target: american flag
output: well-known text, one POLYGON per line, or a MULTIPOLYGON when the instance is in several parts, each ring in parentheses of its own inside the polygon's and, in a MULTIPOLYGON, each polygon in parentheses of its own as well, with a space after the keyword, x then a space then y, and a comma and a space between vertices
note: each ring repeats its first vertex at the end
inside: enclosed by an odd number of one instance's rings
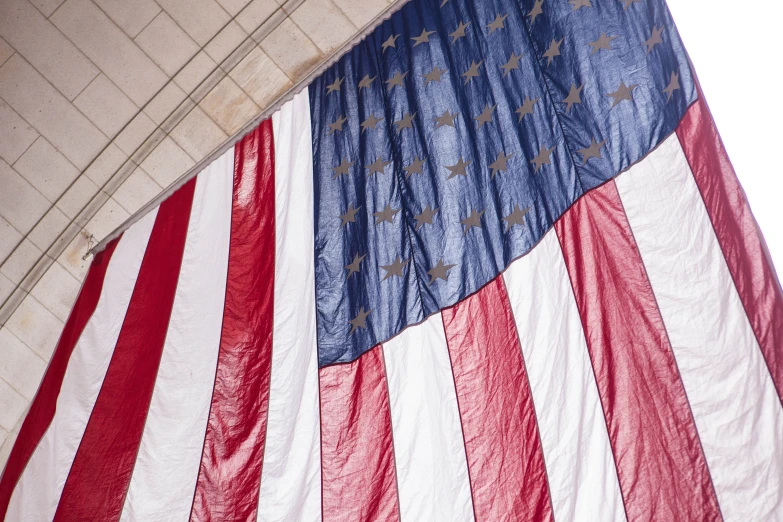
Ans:
POLYGON ((0 515, 9 520, 250 520, 268 521, 733 520, 783 520, 783 293, 665 3, 661 0, 411 0, 254 131, 97 254, 0 481, 0 515))

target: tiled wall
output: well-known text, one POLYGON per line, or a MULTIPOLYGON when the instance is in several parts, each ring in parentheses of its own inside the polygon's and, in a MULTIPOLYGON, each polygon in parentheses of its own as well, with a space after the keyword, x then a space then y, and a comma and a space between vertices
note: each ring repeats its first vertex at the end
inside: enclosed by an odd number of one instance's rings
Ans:
POLYGON ((4 464, 27 407, 34 395, 90 262, 82 259, 89 248, 278 99, 382 13, 401 0, 42 0, 0 0, 0 469, 4 464))

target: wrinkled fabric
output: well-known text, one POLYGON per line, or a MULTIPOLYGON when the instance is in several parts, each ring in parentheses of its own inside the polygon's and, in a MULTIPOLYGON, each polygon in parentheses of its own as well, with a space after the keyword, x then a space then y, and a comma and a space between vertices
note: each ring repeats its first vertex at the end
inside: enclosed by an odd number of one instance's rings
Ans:
POLYGON ((512 310, 503 278, 498 277, 472 296, 442 313, 445 331, 459 407, 466 454, 469 467, 472 497, 477 520, 532 520, 546 522, 554 520, 546 469, 531 391, 512 310))
MULTIPOLYGON (((567 268, 575 300, 581 316, 587 345, 612 447, 628 520, 643 520, 653 511, 656 519, 714 521, 722 520, 715 492, 674 354, 660 311, 614 181, 610 181, 582 197, 556 222, 555 228, 567 268)), ((677 138, 671 136, 659 150, 677 138)), ((645 230, 637 230, 638 234, 645 235, 645 230)))
POLYGON ((415 0, 407 4, 310 85, 315 201, 315 251, 319 365, 350 361, 409 326, 479 290, 518 257, 530 251, 578 197, 628 168, 671 134, 696 95, 686 55, 663 0, 596 2, 574 10, 574 2, 546 2, 536 16, 534 0, 481 2, 470 0, 415 0), (516 209, 529 209, 522 225, 510 227, 502 220, 516 209), (405 264, 401 277, 384 278, 398 255, 405 264), (433 280, 429 271, 440 263, 451 266, 447 278, 433 280), (581 152, 593 143, 604 143, 598 156, 586 162, 581 152), (428 207, 438 210, 430 224, 421 224, 414 218, 428 207), (481 212, 481 226, 468 229, 461 223, 474 212, 481 212), (634 99, 621 101, 611 95, 625 85, 634 99), (490 169, 500 153, 509 157, 505 170, 490 169), (590 45, 604 34, 613 38, 605 50, 590 45), (537 100, 530 115, 515 113, 527 100, 537 100), (420 174, 404 171, 416 159, 425 160, 420 174), (369 310, 365 326, 354 328, 349 322, 369 310), (375 216, 388 206, 395 213, 390 223, 375 216), (551 150, 550 163, 534 162, 542 150, 551 150), (454 175, 447 167, 465 163, 465 175, 454 175), (674 74, 678 75, 679 89, 664 93, 674 74), (340 216, 356 208, 355 220, 343 223, 340 216), (414 115, 410 128, 397 128, 406 115, 414 115), (475 121, 490 106, 491 122, 475 121), (564 102, 576 88, 581 103, 564 102), (454 122, 436 128, 445 112, 454 122), (476 76, 462 76, 474 64, 479 64, 476 76), (519 55, 518 68, 502 67, 519 55), (345 269, 358 257, 359 272, 345 269), (553 41, 559 41, 559 54, 549 51, 553 41), (503 27, 488 28, 500 15, 503 27), (382 121, 361 127, 371 116, 382 121), (463 26, 465 35, 449 36, 463 26), (433 69, 445 72, 438 82, 433 69), (428 30, 428 42, 417 43, 428 30))
POLYGON ((399 521, 398 491, 388 391, 382 345, 350 364, 330 366, 319 370, 321 421, 323 492, 323 520, 368 520, 399 521))
POLYGON ((783 403, 783 291, 772 264, 766 244, 751 211, 710 113, 706 102, 699 91, 700 97, 686 114, 677 130, 678 137, 705 205, 744 308, 775 384, 778 396, 783 403))
MULTIPOLYGON (((723 517, 727 521, 760 521, 783 520, 783 437, 783 409, 775 390, 774 375, 770 372, 722 250, 722 239, 717 236, 691 166, 699 158, 686 154, 676 134, 668 139, 644 160, 616 179, 617 189, 660 311, 690 406, 723 517)), ((660 458, 674 459, 681 456, 668 441, 660 458)), ((689 118, 700 109, 695 104, 688 112, 689 118)), ((772 322, 778 325, 783 316, 777 316, 772 322)), ((713 176, 724 173, 713 170, 713 176)), ((674 419, 666 415, 667 423, 674 419)), ((703 125, 701 131, 710 131, 703 125)))
POLYGON ((94 519, 119 519, 134 471, 157 379, 157 374, 162 357, 185 252, 187 234, 196 184, 194 178, 159 207, 131 299, 98 395, 67 475, 53 519, 59 521, 94 519))
POLYGON ((275 201, 267 195, 275 190, 274 164, 275 160, 272 121, 267 119, 226 154, 225 161, 232 163, 222 172, 233 170, 232 201, 224 310, 220 330, 220 344, 209 414, 192 507, 193 518, 200 520, 248 520, 256 517, 266 434, 271 372, 274 293, 275 251, 275 201))

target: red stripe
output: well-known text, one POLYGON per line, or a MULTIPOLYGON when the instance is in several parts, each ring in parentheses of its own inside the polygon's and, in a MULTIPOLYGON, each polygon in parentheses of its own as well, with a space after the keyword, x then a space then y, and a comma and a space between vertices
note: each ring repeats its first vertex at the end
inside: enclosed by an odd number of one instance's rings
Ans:
POLYGON ((758 227, 730 162, 701 91, 698 100, 690 108, 677 129, 677 135, 687 158, 739 295, 768 367, 780 399, 783 404, 783 292, 777 278, 763 237, 758 227))
POLYGON ((566 212, 555 224, 579 310, 605 416, 628 520, 654 519, 671 521, 692 520, 720 520, 721 516, 690 408, 661 315, 615 184, 611 181, 587 194, 566 212))
POLYGON ((267 120, 235 146, 234 183, 230 248, 223 324, 213 396, 191 516, 191 520, 255 520, 256 516, 265 442, 271 369, 275 263, 274 146, 271 120, 267 120))
POLYGON ((107 245, 105 250, 97 254, 92 262, 77 300, 65 326, 51 360, 10 454, 0 484, 0 520, 4 519, 13 491, 35 449, 52 421, 56 410, 56 404, 71 355, 88 321, 96 309, 102 290, 107 269, 120 237, 107 245))
POLYGON ((322 509, 324 521, 399 521, 399 510, 389 401, 382 347, 378 346, 351 363, 329 366, 319 370, 321 411, 322 463, 322 509))
POLYGON ((451 308, 442 310, 442 315, 454 377, 467 457, 476 520, 553 520, 550 495, 535 411, 510 302, 501 276, 470 297, 451 308))
POLYGON ((195 179, 180 189, 160 206, 122 328, 100 392, 65 484, 55 517, 59 521, 84 520, 115 520, 119 519, 131 477, 151 398, 167 331, 183 254, 195 184, 195 179))

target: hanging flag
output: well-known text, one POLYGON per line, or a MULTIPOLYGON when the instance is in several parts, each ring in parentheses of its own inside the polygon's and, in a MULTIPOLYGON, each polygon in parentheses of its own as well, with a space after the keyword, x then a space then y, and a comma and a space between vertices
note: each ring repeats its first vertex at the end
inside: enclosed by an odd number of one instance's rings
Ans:
POLYGON ((9 520, 398 520, 407 521, 530 520, 783 520, 783 292, 663 0, 411 0, 276 113, 96 256, 0 481, 0 512, 9 520))

